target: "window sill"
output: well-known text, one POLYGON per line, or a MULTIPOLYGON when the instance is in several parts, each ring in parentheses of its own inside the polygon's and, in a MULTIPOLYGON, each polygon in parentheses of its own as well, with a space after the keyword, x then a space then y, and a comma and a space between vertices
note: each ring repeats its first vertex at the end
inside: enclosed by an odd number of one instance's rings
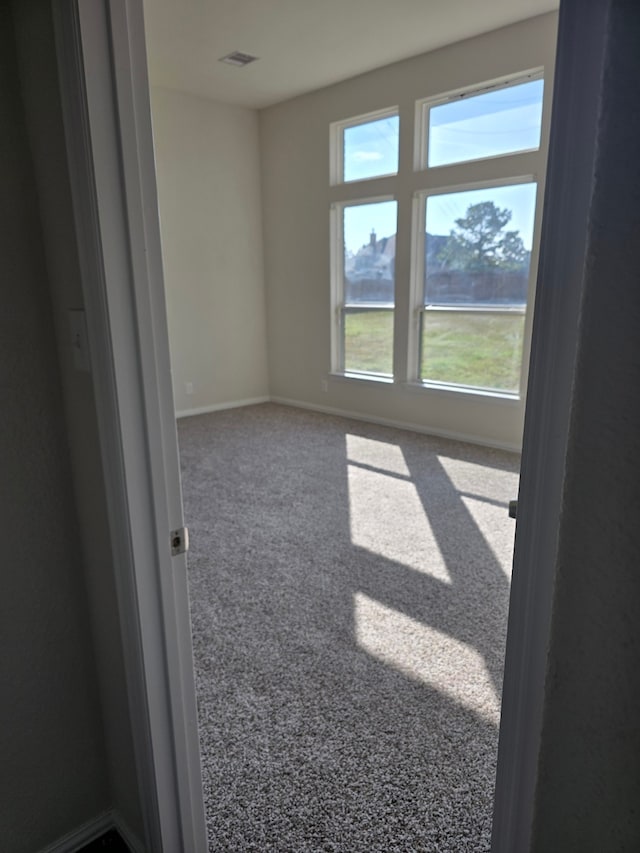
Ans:
POLYGON ((413 393, 432 392, 441 393, 449 395, 459 395, 467 397, 490 399, 500 403, 513 404, 518 404, 522 402, 522 398, 521 394, 489 390, 469 387, 425 382, 414 381, 405 383, 403 387, 413 393))
POLYGON ((415 381, 400 383, 395 381, 393 377, 371 374, 363 374, 355 372, 349 372, 341 373, 333 372, 328 374, 328 380, 332 382, 361 382, 386 385, 395 385, 411 393, 435 393, 460 396, 476 399, 480 398, 493 400, 498 403, 513 404, 518 404, 522 402, 522 398, 520 394, 460 386, 415 381))
POLYGON ((339 373, 333 372, 329 374, 329 378, 332 382, 333 380, 349 382, 354 381, 363 381, 369 383, 379 383, 387 385, 393 385, 394 381, 393 377, 381 375, 352 372, 339 373))

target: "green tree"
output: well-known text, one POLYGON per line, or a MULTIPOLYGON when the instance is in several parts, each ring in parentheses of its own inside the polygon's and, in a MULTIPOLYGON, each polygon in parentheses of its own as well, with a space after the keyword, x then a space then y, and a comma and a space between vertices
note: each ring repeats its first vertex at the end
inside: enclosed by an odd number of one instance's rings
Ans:
POLYGON ((456 228, 451 230, 449 236, 438 254, 438 259, 446 268, 477 272, 493 270, 516 271, 524 267, 528 259, 528 255, 518 231, 504 231, 505 227, 512 218, 511 210, 498 208, 491 200, 469 205, 465 216, 455 220, 456 228))

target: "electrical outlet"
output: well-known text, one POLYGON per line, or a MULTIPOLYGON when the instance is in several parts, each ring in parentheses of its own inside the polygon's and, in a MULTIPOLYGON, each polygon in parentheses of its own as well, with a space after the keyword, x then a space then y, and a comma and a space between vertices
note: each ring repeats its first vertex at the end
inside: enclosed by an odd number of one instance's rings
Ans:
POLYGON ((189 381, 185 383, 185 388, 186 394, 190 395, 194 393, 194 386, 193 382, 189 381))
POLYGON ((326 380, 321 380, 321 385, 323 393, 324 392, 328 392, 328 381, 326 380))

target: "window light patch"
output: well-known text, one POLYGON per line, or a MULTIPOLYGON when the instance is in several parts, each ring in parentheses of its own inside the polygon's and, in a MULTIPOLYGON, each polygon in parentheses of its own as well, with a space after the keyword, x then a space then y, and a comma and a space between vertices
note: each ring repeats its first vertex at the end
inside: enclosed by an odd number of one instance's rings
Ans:
POLYGON ((353 545, 394 563, 429 577, 451 587, 452 581, 447 565, 429 521, 426 510, 416 486, 412 480, 383 471, 367 469, 351 462, 348 467, 349 514, 350 535, 353 545))
POLYGON ((458 705, 469 710, 494 725, 498 725, 500 718, 500 702, 484 659, 476 649, 460 640, 406 615, 357 591, 354 596, 355 635, 358 646, 376 659, 412 679, 423 683, 458 705))

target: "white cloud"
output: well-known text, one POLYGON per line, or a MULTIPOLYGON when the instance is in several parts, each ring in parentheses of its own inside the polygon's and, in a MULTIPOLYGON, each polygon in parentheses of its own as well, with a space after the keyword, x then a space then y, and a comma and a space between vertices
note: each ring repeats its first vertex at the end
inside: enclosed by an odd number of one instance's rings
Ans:
POLYGON ((379 152, 373 151, 361 151, 355 151, 352 155, 353 159, 360 161, 377 161, 383 159, 383 154, 379 152))

